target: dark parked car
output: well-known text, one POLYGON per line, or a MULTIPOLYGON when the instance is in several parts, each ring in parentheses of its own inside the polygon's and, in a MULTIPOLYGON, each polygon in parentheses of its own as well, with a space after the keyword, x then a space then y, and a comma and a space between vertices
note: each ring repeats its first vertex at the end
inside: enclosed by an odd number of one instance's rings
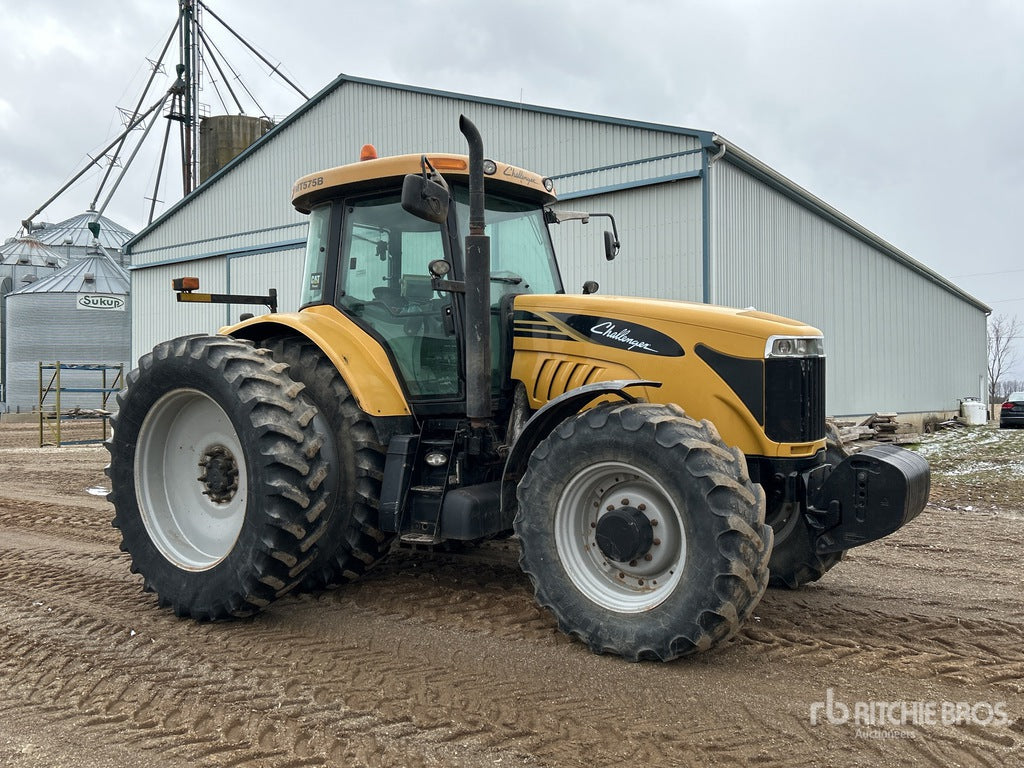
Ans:
POLYGON ((1000 419, 999 424, 1000 428, 1017 427, 1024 426, 1024 392, 1019 391, 1010 394, 1006 401, 1002 406, 1000 413, 1000 419))

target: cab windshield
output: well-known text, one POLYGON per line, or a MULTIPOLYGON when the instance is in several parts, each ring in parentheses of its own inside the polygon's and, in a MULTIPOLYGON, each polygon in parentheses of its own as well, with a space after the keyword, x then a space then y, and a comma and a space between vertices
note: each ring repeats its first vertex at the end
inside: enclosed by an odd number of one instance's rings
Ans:
MULTIPOLYGON (((485 232, 490 238, 492 294, 492 304, 496 305, 503 293, 561 293, 562 289, 551 242, 541 208, 537 205, 508 199, 489 193, 485 198, 485 232), (511 291, 507 286, 516 286, 511 291)), ((468 188, 457 186, 452 189, 461 241, 468 235, 469 221, 468 188)))

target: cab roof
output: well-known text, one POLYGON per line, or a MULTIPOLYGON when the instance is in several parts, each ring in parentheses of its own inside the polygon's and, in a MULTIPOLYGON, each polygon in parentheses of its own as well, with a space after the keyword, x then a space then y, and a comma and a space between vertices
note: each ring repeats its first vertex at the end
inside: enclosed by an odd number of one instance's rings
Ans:
MULTIPOLYGON (((406 175, 422 173, 421 161, 424 155, 409 154, 362 161, 309 174, 297 180, 292 189, 292 204, 299 212, 308 213, 316 205, 325 200, 346 196, 350 194, 397 186, 406 175)), ((553 203, 556 199, 551 181, 533 172, 500 162, 485 160, 485 192, 501 193, 514 198, 524 199, 543 204, 553 203)), ((451 154, 426 154, 428 161, 449 183, 468 184, 469 166, 468 156, 451 154)))

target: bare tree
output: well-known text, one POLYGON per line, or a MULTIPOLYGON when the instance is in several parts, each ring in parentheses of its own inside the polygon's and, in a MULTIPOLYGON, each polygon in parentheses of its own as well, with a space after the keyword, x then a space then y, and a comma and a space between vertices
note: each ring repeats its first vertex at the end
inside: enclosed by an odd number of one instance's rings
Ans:
POLYGON ((999 383, 1003 376, 1014 367, 1017 361, 1015 342, 1020 335, 1022 328, 1018 317, 1001 314, 990 317, 988 328, 988 370, 990 403, 995 399, 999 390, 999 383))
POLYGON ((999 383, 997 395, 999 400, 1005 400, 1011 393, 1024 391, 1024 381, 1017 379, 1002 379, 999 383))

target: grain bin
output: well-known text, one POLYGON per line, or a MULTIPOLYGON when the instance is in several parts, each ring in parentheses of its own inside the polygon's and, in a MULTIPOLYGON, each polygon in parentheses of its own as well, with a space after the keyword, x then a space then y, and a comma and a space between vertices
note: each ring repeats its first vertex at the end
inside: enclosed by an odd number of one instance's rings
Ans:
POLYGON ((42 277, 52 274, 67 264, 67 260, 32 236, 9 238, 0 248, 0 403, 6 401, 6 387, 5 364, 7 347, 6 336, 9 326, 6 315, 6 298, 8 294, 28 285, 42 277))
POLYGON ((275 124, 268 118, 243 115, 218 115, 202 119, 200 126, 200 146, 199 161, 200 183, 204 182, 211 176, 240 154, 257 140, 272 129, 275 124))
POLYGON ((42 223, 33 226, 33 234, 38 240, 60 254, 67 261, 76 261, 90 256, 95 240, 111 255, 118 264, 125 267, 125 258, 122 252, 124 244, 133 237, 134 233, 117 223, 103 216, 98 216, 95 210, 90 210, 57 223, 42 223), (93 234, 88 227, 89 222, 99 222, 100 228, 98 236, 93 234))
MULTIPOLYGON (((30 410, 39 403, 39 362, 123 364, 128 368, 130 357, 130 307, 128 274, 111 257, 102 246, 94 245, 86 257, 47 277, 43 277, 7 296, 7 322, 8 326, 6 371, 8 407, 23 411, 30 410)), ((97 388, 101 383, 93 372, 66 372, 62 377, 62 387, 97 388)), ((99 408, 101 404, 101 395, 93 393, 70 393, 61 400, 65 407, 99 408)))

